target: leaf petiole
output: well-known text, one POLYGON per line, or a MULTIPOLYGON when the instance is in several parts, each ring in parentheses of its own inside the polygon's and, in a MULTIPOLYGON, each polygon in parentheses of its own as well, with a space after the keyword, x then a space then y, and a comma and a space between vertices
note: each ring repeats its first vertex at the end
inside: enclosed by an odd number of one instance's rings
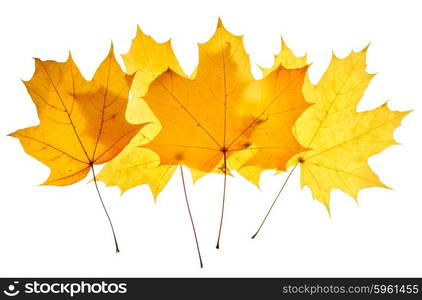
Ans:
POLYGON ((91 168, 93 176, 95 186, 100 200, 103 208, 108 219, 112 232, 115 244, 116 252, 117 253, 119 253, 120 252, 116 236, 113 224, 104 203, 100 192, 97 184, 96 173, 95 175, 94 167, 95 166, 91 165, 91 168))
POLYGON ((296 164, 292 169, 285 180, 281 188, 275 198, 267 213, 264 218, 255 234, 250 238, 254 239, 257 236, 261 229, 267 219, 275 204, 282 192, 292 174, 296 168, 298 164, 296 164))
POLYGON ((200 264, 200 267, 203 268, 203 263, 200 251, 199 243, 198 240, 194 223, 190 208, 186 188, 184 177, 183 168, 184 167, 180 166, 180 170, 183 187, 185 197, 187 208, 189 215, 193 231, 195 239, 197 250, 198 255, 200 264))
POLYGON ((227 173, 227 159, 226 152, 228 151, 223 151, 224 159, 224 164, 223 168, 224 172, 223 194, 222 204, 221 213, 220 223, 217 241, 216 248, 217 249, 219 249, 220 239, 221 237, 222 227, 224 215, 225 202, 226 194, 227 173))

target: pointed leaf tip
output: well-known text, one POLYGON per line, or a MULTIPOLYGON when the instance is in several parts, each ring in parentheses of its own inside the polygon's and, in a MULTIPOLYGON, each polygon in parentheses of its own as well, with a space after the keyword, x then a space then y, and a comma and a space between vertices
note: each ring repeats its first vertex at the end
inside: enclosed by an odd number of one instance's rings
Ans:
POLYGON ((73 62, 72 53, 71 55, 71 51, 69 48, 68 55, 67 62, 73 62))
POLYGON ((112 55, 114 58, 114 46, 113 41, 110 41, 110 47, 108 55, 112 55))
POLYGON ((357 52, 361 52, 366 53, 369 48, 371 44, 371 42, 367 42, 369 43, 360 51, 357 52))

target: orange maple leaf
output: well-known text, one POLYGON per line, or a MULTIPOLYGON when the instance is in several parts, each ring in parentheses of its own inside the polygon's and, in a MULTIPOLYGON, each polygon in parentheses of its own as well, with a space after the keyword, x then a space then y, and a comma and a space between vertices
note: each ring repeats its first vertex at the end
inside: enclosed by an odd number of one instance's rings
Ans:
POLYGON ((66 62, 46 61, 35 59, 36 69, 32 79, 24 83, 36 106, 40 121, 39 125, 18 130, 10 135, 19 139, 24 149, 27 153, 48 166, 50 170, 50 175, 44 184, 49 185, 63 186, 75 183, 83 179, 91 169, 96 183, 93 165, 107 162, 116 156, 145 124, 134 125, 127 122, 125 118, 125 113, 129 91, 133 77, 124 73, 116 61, 111 47, 109 54, 99 67, 91 81, 85 81, 70 55, 66 62))
MULTIPOLYGON (((196 76, 192 79, 181 76, 170 69, 159 76, 151 84, 144 98, 161 123, 163 128, 153 140, 144 146, 158 153, 162 165, 184 165, 207 173, 219 167, 224 174, 224 186, 226 186, 226 176, 228 172, 227 160, 234 154, 249 148, 256 143, 262 150, 267 148, 268 152, 261 151, 266 157, 257 157, 251 162, 266 165, 266 161, 271 160, 271 156, 277 156, 280 169, 284 169, 287 161, 294 155, 305 149, 295 140, 291 129, 299 114, 309 105, 304 101, 301 89, 307 67, 290 70, 280 67, 261 80, 255 80, 251 74, 249 58, 243 47, 242 38, 229 33, 219 20, 216 32, 209 41, 199 46, 199 65, 196 71, 196 76), (256 128, 262 128, 262 123, 267 123, 269 129, 277 123, 277 132, 268 129, 256 132, 256 128), (276 145, 278 151, 272 151, 276 145)), ((225 197, 224 187, 223 204, 225 197)))

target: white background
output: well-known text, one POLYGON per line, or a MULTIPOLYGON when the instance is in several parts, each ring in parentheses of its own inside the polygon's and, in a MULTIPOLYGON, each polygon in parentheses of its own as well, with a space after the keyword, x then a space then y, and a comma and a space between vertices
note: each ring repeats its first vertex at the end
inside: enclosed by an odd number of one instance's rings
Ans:
POLYGON ((422 23, 420 2, 416 1, 215 1, 72 1, 2 1, 0 5, 0 177, 0 276, 422 276, 422 239, 421 156, 422 102, 420 88, 422 80, 422 23), (332 193, 331 219, 323 206, 312 198, 309 189, 299 189, 299 171, 292 178, 258 239, 250 239, 286 175, 272 176, 271 171, 263 174, 261 191, 239 177, 229 178, 226 212, 220 251, 215 249, 223 179, 220 175, 207 176, 194 186, 189 182, 188 187, 203 253, 205 269, 199 268, 191 229, 184 201, 179 173, 175 175, 155 204, 147 186, 136 187, 120 197, 118 188, 100 187, 116 227, 122 253, 115 254, 111 234, 93 184, 87 184, 89 178, 68 187, 39 187, 48 175, 48 168, 24 153, 18 141, 5 135, 18 129, 38 123, 35 107, 20 80, 31 78, 35 67, 32 57, 62 61, 66 59, 69 49, 85 77, 90 78, 114 41, 116 55, 127 53, 138 23, 147 34, 162 42, 171 38, 174 51, 187 72, 191 72, 198 62, 197 43, 206 41, 213 33, 219 15, 227 29, 236 34, 244 34, 246 47, 254 63, 271 66, 274 52, 279 51, 281 35, 296 54, 309 54, 311 80, 316 83, 328 64, 333 50, 340 58, 371 43, 368 53, 368 72, 377 73, 360 104, 359 110, 371 109, 388 100, 390 108, 396 110, 414 110, 395 133, 396 140, 403 145, 392 147, 370 159, 370 165, 393 190, 375 188, 364 190, 359 194, 359 204, 338 190, 332 193))

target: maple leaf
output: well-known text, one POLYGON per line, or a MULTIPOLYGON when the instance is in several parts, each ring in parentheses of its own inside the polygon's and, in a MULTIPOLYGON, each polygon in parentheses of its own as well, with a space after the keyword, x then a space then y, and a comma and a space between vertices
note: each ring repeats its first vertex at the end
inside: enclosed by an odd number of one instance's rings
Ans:
POLYGON ((154 151, 139 147, 153 139, 162 128, 160 123, 142 98, 143 98, 148 89, 149 84, 159 75, 170 68, 182 76, 185 76, 172 50, 170 41, 162 43, 157 42, 149 36, 145 35, 138 26, 136 35, 132 42, 131 47, 128 53, 122 56, 127 72, 135 76, 130 92, 132 97, 129 101, 128 107, 126 115, 128 121, 135 124, 145 122, 150 123, 136 135, 122 152, 114 159, 105 165, 97 177, 108 186, 118 186, 122 193, 133 187, 144 184, 149 186, 154 198, 156 198, 176 170, 176 166, 168 165, 160 165, 160 160, 158 155, 154 151))
POLYGON ((357 105, 374 75, 365 72, 367 47, 359 52, 353 52, 346 58, 340 59, 333 55, 330 65, 318 84, 314 85, 306 78, 303 90, 306 100, 315 104, 305 111, 295 124, 294 133, 300 143, 311 149, 292 158, 289 165, 300 164, 301 170, 301 186, 306 185, 310 187, 313 196, 325 205, 329 211, 330 193, 332 189, 339 189, 356 199, 359 191, 364 188, 373 187, 386 187, 368 165, 368 158, 390 146, 396 144, 393 135, 394 130, 400 125, 401 121, 409 112, 392 111, 387 107, 387 103, 370 111, 356 112, 357 105))
POLYGON ((159 76, 150 84, 148 91, 144 98, 161 123, 163 128, 153 140, 144 146, 159 154, 161 165, 184 165, 203 172, 210 172, 219 166, 224 174, 223 209, 225 196, 226 176, 228 172, 227 160, 235 153, 246 149, 256 142, 262 150, 266 150, 263 155, 255 157, 251 162, 265 166, 272 156, 277 156, 280 169, 284 169, 287 161, 295 154, 305 149, 296 142, 291 129, 299 114, 309 105, 303 99, 301 88, 307 68, 290 70, 280 67, 269 74, 262 80, 254 80, 250 70, 249 58, 243 47, 242 38, 229 33, 219 20, 216 32, 209 41, 199 46, 199 64, 194 78, 187 78, 176 73, 170 69, 159 76), (250 137, 259 124, 264 123, 270 128, 277 120, 284 125, 278 127, 278 131, 262 130, 250 137), (279 151, 273 151, 275 144, 279 151))
POLYGON ((129 91, 133 77, 124 73, 116 61, 111 47, 109 54, 101 64, 94 75, 92 81, 85 81, 70 55, 66 62, 46 61, 35 59, 35 72, 32 78, 24 83, 36 106, 40 122, 39 125, 15 131, 10 135, 19 139, 26 153, 32 156, 46 165, 50 168, 50 174, 48 178, 43 184, 61 186, 73 184, 83 179, 91 169, 96 180, 93 165, 105 163, 116 156, 145 124, 132 125, 125 120, 125 113, 129 91))
POLYGON ((332 189, 339 189, 356 199, 359 191, 364 188, 373 187, 386 187, 368 165, 368 158, 396 143, 393 136, 394 130, 400 125, 401 121, 410 111, 403 112, 390 110, 386 103, 370 111, 356 112, 357 106, 371 80, 374 75, 366 72, 366 55, 367 47, 359 52, 353 52, 346 58, 340 59, 333 55, 328 69, 316 85, 312 84, 307 76, 304 81, 303 92, 306 100, 314 104, 310 107, 298 118, 293 129, 294 134, 300 143, 309 149, 296 155, 288 161, 288 167, 293 167, 252 239, 256 237, 266 220, 295 168, 300 165, 301 173, 301 183, 302 189, 306 184, 311 190, 313 197, 325 205, 330 214, 330 194, 332 189))
POLYGON ((162 164, 177 165, 182 164, 201 171, 208 172, 212 170, 225 158, 229 158, 233 153, 246 149, 252 144, 262 144, 263 149, 272 147, 271 141, 287 149, 286 153, 276 153, 284 163, 294 154, 304 150, 295 140, 291 129, 298 116, 307 106, 303 99, 301 89, 306 68, 290 70, 280 67, 261 80, 254 80, 250 71, 249 59, 243 47, 242 38, 232 35, 219 22, 216 32, 209 41, 199 46, 199 64, 195 79, 183 77, 169 69, 152 82, 144 98, 161 123, 163 128, 151 142, 144 146, 158 153, 162 164), (275 137, 263 130, 259 133, 254 134, 254 141, 250 136, 258 124, 265 123, 270 128, 274 119, 268 115, 278 115, 279 120, 283 121, 284 127, 275 137), (298 112, 293 116, 289 113, 293 110, 298 112))

